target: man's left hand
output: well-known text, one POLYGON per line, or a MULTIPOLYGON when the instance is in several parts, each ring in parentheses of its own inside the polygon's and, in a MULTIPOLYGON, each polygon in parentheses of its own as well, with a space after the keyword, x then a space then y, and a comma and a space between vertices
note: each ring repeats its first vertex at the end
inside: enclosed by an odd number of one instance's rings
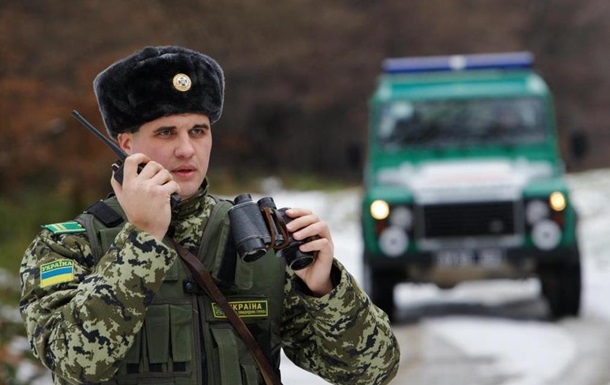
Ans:
POLYGON ((319 237, 300 246, 301 252, 317 252, 317 257, 312 264, 303 269, 294 272, 306 284, 313 294, 319 297, 326 295, 333 290, 330 274, 332 266, 334 254, 334 247, 328 225, 309 210, 297 208, 292 208, 286 211, 287 216, 293 219, 287 226, 288 231, 290 231, 295 240, 301 240, 315 236, 319 237))

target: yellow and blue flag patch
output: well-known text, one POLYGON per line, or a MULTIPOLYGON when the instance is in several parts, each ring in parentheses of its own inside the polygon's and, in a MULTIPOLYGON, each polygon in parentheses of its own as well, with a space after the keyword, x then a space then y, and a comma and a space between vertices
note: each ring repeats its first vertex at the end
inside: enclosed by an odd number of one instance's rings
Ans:
POLYGON ((45 287, 56 284, 72 281, 74 278, 74 261, 65 259, 43 264, 40 268, 40 286, 45 287))

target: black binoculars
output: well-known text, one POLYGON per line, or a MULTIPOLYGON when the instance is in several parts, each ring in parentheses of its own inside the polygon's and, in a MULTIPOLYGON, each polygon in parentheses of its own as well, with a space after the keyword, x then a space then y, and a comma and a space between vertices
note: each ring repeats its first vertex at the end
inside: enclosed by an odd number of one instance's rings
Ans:
POLYGON ((293 270, 300 270, 310 265, 317 258, 317 253, 304 253, 298 249, 301 244, 311 241, 313 237, 298 241, 293 238, 286 228, 286 224, 293 220, 284 213, 288 208, 277 209, 273 198, 269 197, 262 198, 257 202, 253 201, 250 194, 241 194, 235 198, 234 205, 229 211, 232 232, 238 256, 245 262, 252 262, 265 255, 270 247, 277 251, 277 256, 285 259, 288 266, 293 270))

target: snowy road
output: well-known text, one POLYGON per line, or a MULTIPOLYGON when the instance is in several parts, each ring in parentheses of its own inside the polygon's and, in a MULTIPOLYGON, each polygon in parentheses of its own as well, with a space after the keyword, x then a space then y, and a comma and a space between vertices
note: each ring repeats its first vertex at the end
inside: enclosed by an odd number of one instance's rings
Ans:
MULTIPOLYGON (((452 290, 444 291, 428 285, 402 285, 396 289, 399 312, 395 333, 400 342, 402 354, 399 376, 391 383, 406 385, 461 385, 610 385, 610 170, 598 170, 570 176, 570 183, 581 220, 579 233, 583 257, 584 283, 581 317, 553 323, 545 321, 548 311, 545 301, 540 298, 538 281, 533 279, 522 282, 506 281, 475 282, 461 285, 452 290)), ((289 205, 311 208, 330 224, 338 257, 359 280, 362 273, 360 231, 358 225, 359 191, 355 189, 334 194, 310 193, 273 193, 278 206, 289 205)), ((283 363, 283 383, 293 385, 320 385, 328 383, 300 370, 285 359, 283 363)))

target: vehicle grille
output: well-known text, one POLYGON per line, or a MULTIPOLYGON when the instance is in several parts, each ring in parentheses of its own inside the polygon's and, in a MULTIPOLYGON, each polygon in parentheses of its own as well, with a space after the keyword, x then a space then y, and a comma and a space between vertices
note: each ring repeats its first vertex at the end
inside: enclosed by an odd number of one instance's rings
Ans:
POLYGON ((424 205, 419 207, 418 214, 418 228, 419 236, 423 238, 448 238, 482 236, 502 236, 515 234, 518 232, 515 215, 516 202, 510 201, 502 202, 485 202, 424 205))

